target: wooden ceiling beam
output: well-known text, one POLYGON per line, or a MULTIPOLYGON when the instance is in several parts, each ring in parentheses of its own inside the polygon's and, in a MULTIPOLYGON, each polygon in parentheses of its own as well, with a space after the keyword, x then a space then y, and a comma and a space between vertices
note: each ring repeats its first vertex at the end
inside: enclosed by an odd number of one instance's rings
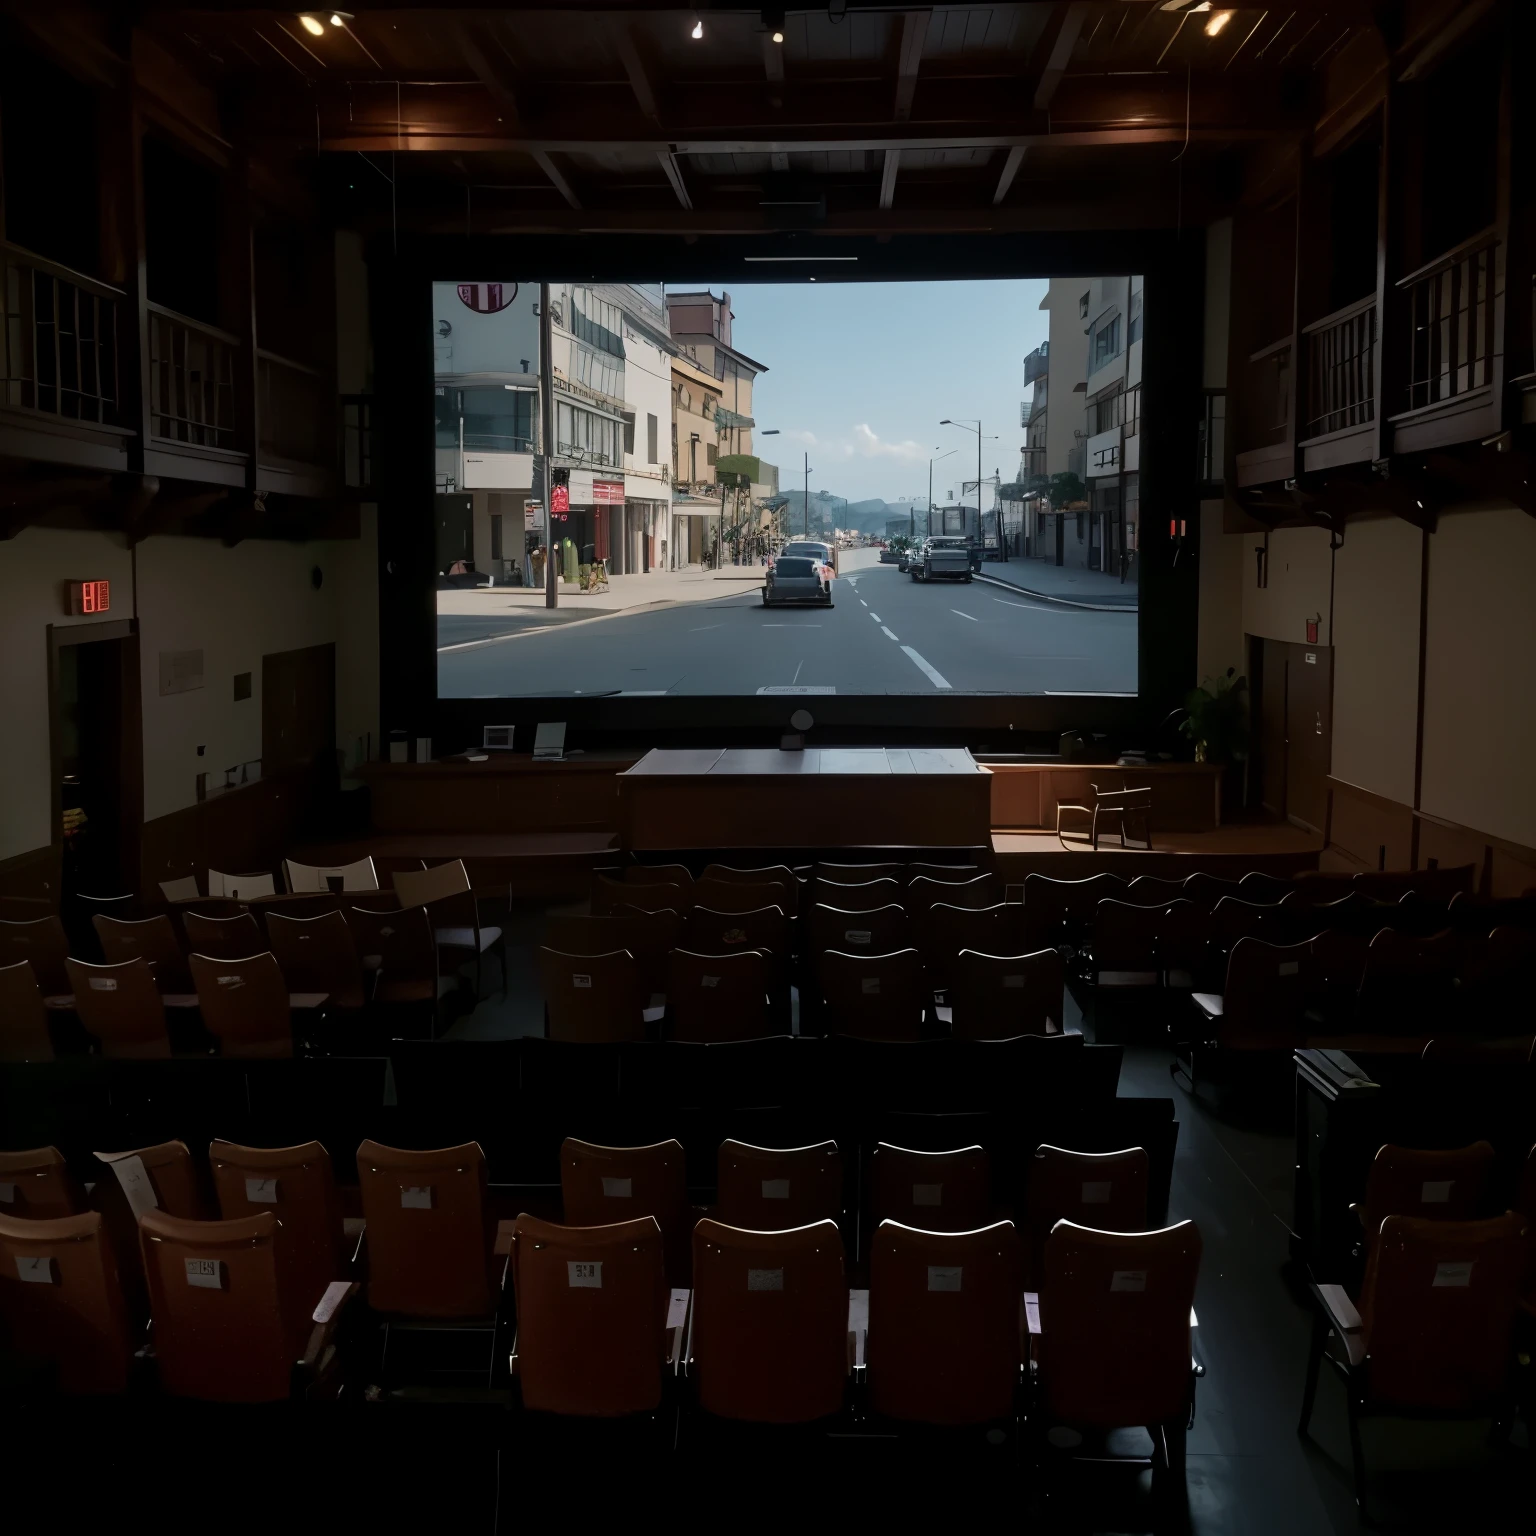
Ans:
POLYGON ((573 209, 580 210, 583 204, 568 179, 553 160, 549 151, 542 148, 534 147, 530 151, 531 156, 568 205, 573 209))
POLYGON ((1081 0, 1071 0, 1071 3, 1059 5, 1050 20, 1041 44, 1049 43, 1033 93, 1033 105, 1037 111, 1047 111, 1067 69, 1088 12, 1088 6, 1081 0))
POLYGON ((658 150, 658 159, 678 202, 684 210, 692 211, 693 206, 677 155, 670 149, 658 150))
POLYGON ((890 210, 893 205, 901 154, 900 149, 887 149, 884 154, 878 206, 882 210, 890 210))
POLYGON ((1002 205, 1007 196, 1027 153, 1026 146, 1014 145, 1007 151, 1004 162, 992 200, 994 206, 1002 205))
POLYGON ((642 114, 648 121, 659 124, 660 120, 656 94, 646 67, 631 33, 622 23, 616 23, 613 30, 613 39, 629 80, 632 91, 642 114))
POLYGON ((907 11, 902 18, 894 117, 898 121, 907 121, 911 115, 916 85, 932 13, 928 10, 907 11))
POLYGON ((460 21, 450 24, 460 55, 498 106, 498 120, 520 134, 523 126, 523 117, 515 87, 503 62, 495 57, 497 47, 488 34, 473 23, 460 21))

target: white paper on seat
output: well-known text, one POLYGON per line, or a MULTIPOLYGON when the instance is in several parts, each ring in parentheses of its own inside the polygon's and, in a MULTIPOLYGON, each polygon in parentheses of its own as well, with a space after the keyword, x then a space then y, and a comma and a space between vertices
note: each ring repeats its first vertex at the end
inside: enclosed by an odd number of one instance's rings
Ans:
POLYGON ((101 977, 89 977, 88 984, 90 990, 101 992, 115 992, 118 988, 117 978, 101 977))
POLYGON ((1127 1271, 1116 1271, 1112 1273, 1111 1292, 1143 1293, 1146 1289, 1147 1272, 1140 1270, 1129 1270, 1127 1271))
POLYGON ((942 1204, 943 1183, 915 1183, 912 1187, 912 1199, 914 1206, 937 1207, 942 1204))
POLYGON ((1083 1204, 1107 1204, 1111 1199, 1112 1183, 1108 1181, 1096 1182, 1083 1182, 1081 1198, 1083 1204))
POLYGON ((674 1289, 670 1292, 666 1326, 668 1330, 680 1328, 686 1323, 690 1292, 686 1289, 674 1289))
POLYGON ((642 1013, 643 1021, 647 1023, 659 1022, 665 1015, 665 1005, 643 1008, 642 1013))
POLYGON ((220 975, 216 977, 216 983, 220 987, 232 990, 242 988, 245 984, 245 978, 237 973, 229 975, 220 975))
POLYGON ((627 1199, 632 1198, 632 1178, 602 1176, 601 1181, 604 1197, 627 1199))
POLYGON ((774 1269, 757 1269, 749 1268, 747 1272, 747 1288, 750 1292, 784 1291, 784 1272, 782 1268, 774 1269))
POLYGON ((1454 1184, 1452 1179, 1442 1181, 1426 1181, 1422 1183, 1421 1198, 1421 1203, 1447 1203, 1450 1199, 1454 1184))
POLYGON ((276 1178, 262 1178, 246 1177, 245 1182, 246 1199, 252 1203, 276 1203, 278 1199, 278 1182, 276 1178))
POLYGON ((761 1181, 762 1199, 779 1199, 788 1200, 790 1193, 790 1181, 786 1179, 766 1179, 761 1181))
POLYGON ((184 1262, 187 1285, 198 1288, 223 1289, 223 1276, 224 1266, 222 1261, 214 1259, 186 1258, 184 1262))
POLYGON ((52 1284, 56 1282, 52 1258, 48 1256, 31 1256, 17 1254, 16 1258, 17 1276, 20 1281, 30 1283, 52 1284))
POLYGON ((568 1283, 569 1288, 602 1288, 602 1261, 567 1261, 568 1283))
POLYGON ((861 992, 865 995, 875 995, 881 992, 880 977, 866 977, 861 979, 861 992))
POLYGON ((16 1203, 18 1186, 14 1183, 6 1182, 0 1184, 0 1204, 10 1205, 16 1203))
POLYGON ((701 986, 705 988, 714 988, 718 987, 719 980, 718 976, 705 975, 701 977, 701 986))
POLYGON ((1437 1264, 1432 1284, 1432 1288, 1449 1287, 1469 1287, 1474 1261, 1461 1261, 1459 1262, 1442 1262, 1437 1264))
POLYGON ((962 1276, 963 1270, 961 1266, 937 1266, 929 1265, 927 1269, 927 1289, 931 1292, 939 1291, 958 1292, 962 1289, 962 1276))
POLYGON ((575 988, 582 989, 590 989, 592 986, 592 980, 590 974, 573 974, 572 979, 572 983, 575 988))
POLYGON ((158 1208, 158 1200, 151 1180, 141 1158, 136 1153, 116 1158, 97 1153, 98 1158, 111 1167, 136 1220, 147 1212, 158 1208))
POLYGON ((434 1202, 433 1198, 434 1192, 432 1186, 421 1186, 419 1187, 401 1187, 401 1207, 411 1209, 432 1209, 434 1202))

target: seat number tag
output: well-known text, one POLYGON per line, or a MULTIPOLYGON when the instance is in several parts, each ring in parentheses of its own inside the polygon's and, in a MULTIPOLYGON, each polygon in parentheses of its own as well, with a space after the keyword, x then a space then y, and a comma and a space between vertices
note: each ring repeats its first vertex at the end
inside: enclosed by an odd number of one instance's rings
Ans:
POLYGON ((927 1269, 927 1289, 931 1292, 939 1291, 960 1292, 962 1287, 962 1266, 935 1266, 929 1265, 927 1269))
POLYGON ((1147 1272, 1141 1270, 1113 1271, 1110 1290, 1114 1292, 1143 1293, 1146 1289, 1147 1272))
POLYGON ((1436 1266, 1432 1287, 1453 1287, 1464 1288, 1469 1286, 1474 1261, 1461 1261, 1459 1262, 1440 1262, 1436 1266))
POLYGON ((409 1209, 433 1209, 433 1186, 418 1186, 416 1187, 402 1187, 400 1193, 401 1208, 409 1209))
POLYGON ((782 1268, 774 1269, 758 1269, 748 1268, 747 1273, 747 1288, 749 1292, 766 1292, 773 1291, 782 1292, 784 1288, 784 1272, 782 1268))
POLYGON ((1025 986, 1025 977, 1021 974, 1010 974, 1003 977, 1003 985, 1005 989, 1022 990, 1025 986))
POLYGON ((30 1283, 51 1284, 55 1283, 53 1260, 50 1256, 33 1256, 17 1254, 16 1259, 17 1274, 20 1281, 30 1283))
POLYGON ((0 1183, 0 1204, 12 1205, 16 1203, 18 1186, 14 1183, 0 1183))
POLYGON ((632 1178, 602 1176, 601 1181, 603 1193, 606 1198, 632 1199, 632 1178))
POLYGON ((234 990, 244 986, 244 977, 238 974, 222 975, 216 977, 216 982, 219 987, 234 990))
POLYGON ((881 991, 880 977, 863 977, 861 981, 861 990, 864 995, 878 995, 881 991))
POLYGON ((915 1183, 912 1187, 912 1202, 914 1206, 937 1207, 942 1204, 943 1183, 915 1183))
POLYGON ((790 1179, 766 1179, 761 1181, 762 1199, 788 1200, 790 1196, 790 1179))
POLYGON ((1442 1181, 1426 1181, 1422 1184, 1421 1197, 1421 1203, 1428 1204, 1449 1202, 1454 1184, 1452 1179, 1442 1181))
POLYGON ((187 1284, 192 1287, 214 1289, 223 1289, 223 1264, 221 1260, 189 1258, 184 1261, 187 1284))
POLYGON ((846 930, 845 935, 845 941, 853 944, 866 945, 871 944, 872 930, 846 930))
POLYGON ((572 983, 575 988, 582 989, 590 989, 592 986, 592 979, 590 974, 578 974, 572 975, 572 983))
POLYGON ((567 1261, 568 1285, 571 1288, 602 1288, 602 1261, 567 1261))
POLYGON ((88 979, 90 990, 101 992, 115 992, 118 988, 117 978, 92 977, 88 979))
POLYGON ((1299 961, 1287 961, 1279 964, 1277 973, 1281 976, 1299 975, 1300 965, 1299 961))
POLYGON ((1081 1198, 1083 1204, 1108 1204, 1111 1198, 1112 1184, 1108 1181, 1101 1182, 1086 1182, 1082 1184, 1081 1198))
POLYGON ((276 1203, 278 1199, 278 1180, 274 1178, 262 1178, 246 1177, 245 1182, 246 1200, 251 1203, 276 1203))
POLYGON ((701 977, 701 986, 705 988, 718 988, 719 976, 705 975, 701 977))

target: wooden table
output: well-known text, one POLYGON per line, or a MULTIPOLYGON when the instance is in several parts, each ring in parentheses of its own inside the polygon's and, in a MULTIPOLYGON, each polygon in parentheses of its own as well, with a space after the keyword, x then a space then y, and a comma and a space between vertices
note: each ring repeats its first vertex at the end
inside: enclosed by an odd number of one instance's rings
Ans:
POLYGON ((631 851, 805 847, 842 848, 965 848, 985 846, 989 838, 991 779, 965 749, 809 748, 802 751, 714 749, 653 750, 618 778, 622 846, 631 851))

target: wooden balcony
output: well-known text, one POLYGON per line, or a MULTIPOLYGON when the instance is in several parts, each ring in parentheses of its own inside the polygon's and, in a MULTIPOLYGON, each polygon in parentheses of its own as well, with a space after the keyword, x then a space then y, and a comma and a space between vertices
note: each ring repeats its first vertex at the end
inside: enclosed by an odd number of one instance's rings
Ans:
POLYGON ((237 417, 236 382, 241 339, 208 324, 152 303, 147 305, 149 325, 149 438, 144 453, 146 474, 200 481, 237 488, 246 485, 249 455, 240 444, 237 417))
POLYGON ((336 400, 330 384, 320 370, 260 348, 257 353, 258 490, 319 497, 334 492, 337 479, 338 444, 335 417, 336 400))
POLYGON ((1390 417, 1393 452, 1415 453, 1492 436, 1501 429, 1504 302, 1504 245, 1490 227, 1399 281, 1399 327, 1405 351, 1403 385, 1398 413, 1390 417))
POLYGON ((1302 327, 1305 355, 1302 455, 1302 470, 1310 472, 1376 459, 1376 425, 1377 312, 1374 294, 1302 327))
POLYGON ((1287 336, 1250 354, 1242 391, 1235 401, 1242 413, 1233 421, 1235 445, 1235 480, 1239 488, 1284 481, 1294 476, 1295 452, 1290 410, 1292 358, 1295 338, 1287 336))
POLYGON ((118 330, 122 291, 13 245, 0 245, 0 457, 31 459, 115 473, 126 469, 132 431, 121 423, 118 330))

